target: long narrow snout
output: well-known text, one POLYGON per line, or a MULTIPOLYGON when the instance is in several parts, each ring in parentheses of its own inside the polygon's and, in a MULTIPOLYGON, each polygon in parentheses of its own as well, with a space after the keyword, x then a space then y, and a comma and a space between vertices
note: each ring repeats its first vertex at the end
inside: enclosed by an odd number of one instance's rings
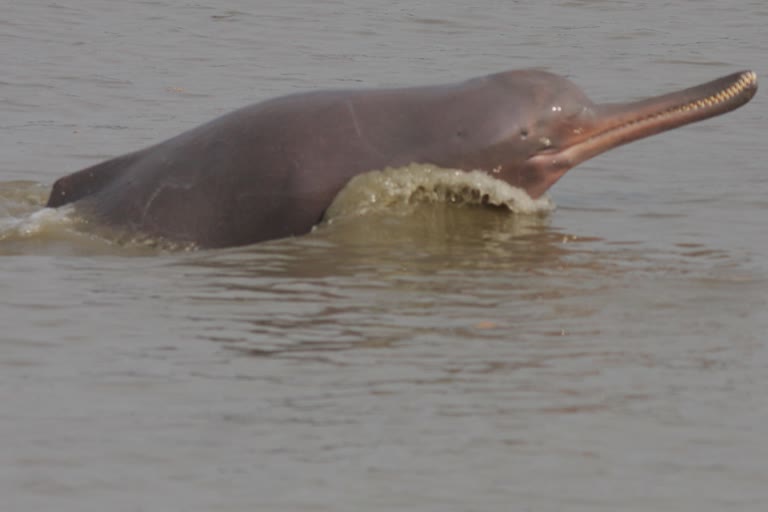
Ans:
POLYGON ((542 193, 569 169, 588 159, 615 147, 646 137, 688 124, 726 113, 747 103, 757 91, 757 75, 752 71, 744 71, 726 76, 704 84, 668 94, 629 103, 597 105, 594 110, 595 116, 568 136, 559 146, 531 157, 527 163, 535 168, 546 177, 536 189, 528 191, 534 198, 542 193))

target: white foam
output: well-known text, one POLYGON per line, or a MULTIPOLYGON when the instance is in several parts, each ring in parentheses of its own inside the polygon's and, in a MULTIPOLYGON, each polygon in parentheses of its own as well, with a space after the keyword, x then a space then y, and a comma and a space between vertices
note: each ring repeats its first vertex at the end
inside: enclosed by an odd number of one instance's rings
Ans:
POLYGON ((35 212, 18 217, 12 216, 0 218, 0 239, 19 238, 27 238, 37 236, 46 232, 58 230, 62 227, 67 227, 73 225, 75 221, 72 215, 73 208, 69 207, 55 208, 43 208, 35 212))
POLYGON ((331 221, 336 217, 365 214, 390 210, 402 211, 402 207, 432 202, 441 202, 476 205, 489 205, 503 207, 515 213, 531 214, 551 211, 556 207, 547 195, 534 200, 523 190, 512 186, 481 171, 466 172, 461 170, 439 168, 429 165, 414 164, 401 168, 390 168, 380 171, 373 171, 354 177, 337 196, 326 212, 325 219, 331 221))

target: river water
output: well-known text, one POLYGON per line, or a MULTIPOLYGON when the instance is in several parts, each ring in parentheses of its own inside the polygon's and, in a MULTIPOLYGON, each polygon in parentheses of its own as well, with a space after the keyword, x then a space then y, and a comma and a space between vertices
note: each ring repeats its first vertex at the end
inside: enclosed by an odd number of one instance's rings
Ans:
POLYGON ((397 86, 449 82, 511 68, 540 67, 568 76, 595 101, 621 101, 678 89, 746 68, 768 77, 768 5, 762 0, 681 2, 572 0, 544 2, 209 1, 0 1, 0 405, 0 493, 3 510, 113 511, 641 511, 764 510, 768 501, 768 171, 764 156, 768 109, 763 93, 734 113, 613 150, 572 170, 549 194, 558 209, 546 215, 511 215, 502 211, 438 203, 339 219, 307 236, 227 250, 178 252, 111 244, 73 230, 40 209, 55 178, 108 158, 149 145, 237 107, 281 94, 320 88, 397 86))

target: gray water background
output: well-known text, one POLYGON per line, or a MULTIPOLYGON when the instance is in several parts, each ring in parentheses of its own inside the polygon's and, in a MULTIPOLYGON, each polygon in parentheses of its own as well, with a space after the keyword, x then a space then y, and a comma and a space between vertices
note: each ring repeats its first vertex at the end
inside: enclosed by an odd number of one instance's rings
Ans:
MULTIPOLYGON (((224 251, 160 254, 109 247, 58 233, 0 242, 0 490, 2 510, 367 511, 636 511, 764 510, 768 501, 768 255, 765 142, 768 107, 760 91, 751 104, 729 115, 616 149, 573 170, 550 192, 559 209, 545 219, 517 218, 479 209, 426 206, 412 215, 348 219, 308 236, 224 251)), ((240 106, 277 95, 318 88, 415 85, 454 81, 510 68, 541 67, 570 77, 595 101, 618 101, 671 91, 749 67, 768 77, 768 5, 763 1, 372 2, 362 1, 0 1, 0 216, 13 217, 11 196, 34 194, 40 202, 54 179, 104 159, 149 145, 240 106)))

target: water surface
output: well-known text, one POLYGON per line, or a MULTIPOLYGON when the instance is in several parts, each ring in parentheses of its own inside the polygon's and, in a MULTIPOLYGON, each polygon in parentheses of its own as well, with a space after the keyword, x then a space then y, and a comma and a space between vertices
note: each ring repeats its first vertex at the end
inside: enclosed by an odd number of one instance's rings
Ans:
POLYGON ((768 7, 763 1, 635 2, 259 2, 104 2, 81 0, 64 4, 36 1, 4 5, 0 31, 0 226, 8 236, 0 241, 0 491, 9 510, 305 510, 309 511, 582 510, 763 510, 768 499, 767 398, 768 181, 762 144, 768 110, 760 92, 743 110, 614 150, 573 170, 550 193, 558 208, 549 215, 516 215, 467 205, 421 204, 409 212, 342 218, 308 236, 219 251, 170 252, 151 247, 121 247, 62 225, 39 233, 31 219, 56 177, 161 140, 232 109, 280 94, 319 88, 410 85, 447 82, 510 68, 539 67, 571 77, 595 101, 620 101, 678 89, 749 67, 766 77, 768 7))

